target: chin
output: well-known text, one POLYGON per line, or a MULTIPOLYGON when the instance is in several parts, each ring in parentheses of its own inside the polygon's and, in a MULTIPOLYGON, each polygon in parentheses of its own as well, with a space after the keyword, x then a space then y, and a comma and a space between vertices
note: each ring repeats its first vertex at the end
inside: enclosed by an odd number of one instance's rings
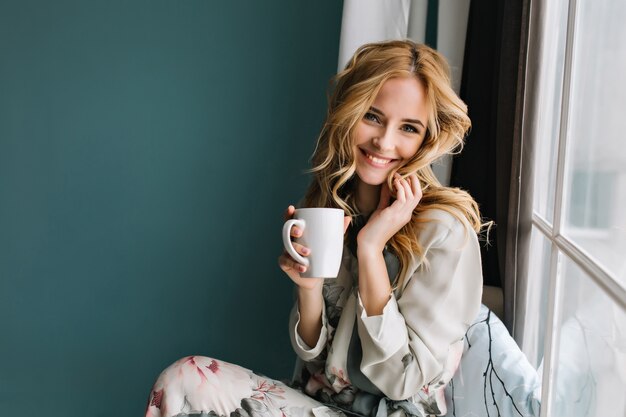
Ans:
POLYGON ((384 184, 387 180, 389 173, 382 175, 380 174, 376 175, 372 175, 367 172, 358 172, 361 171, 357 169, 356 173, 360 181, 368 185, 374 186, 378 186, 384 184))

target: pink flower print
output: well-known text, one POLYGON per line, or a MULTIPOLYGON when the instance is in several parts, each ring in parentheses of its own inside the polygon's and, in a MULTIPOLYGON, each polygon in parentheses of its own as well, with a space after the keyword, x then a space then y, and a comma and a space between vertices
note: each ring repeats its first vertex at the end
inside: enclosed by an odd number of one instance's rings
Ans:
POLYGON ((203 382, 207 382, 207 378, 203 371, 198 367, 197 366, 196 370, 200 377, 203 381, 203 382))
POLYGON ((212 410, 218 415, 227 416, 240 405, 243 399, 250 398, 257 381, 252 381, 252 372, 242 367, 213 359, 208 357, 195 355, 184 357, 164 370, 157 380, 152 390, 146 417, 159 417, 176 415, 186 410, 212 410), (150 404, 159 404, 156 407, 150 404))
POLYGON ((214 374, 218 372, 219 368, 217 361, 213 360, 212 360, 210 365, 205 367, 208 368, 211 372, 215 373, 214 374))
POLYGON ((148 417, 161 417, 162 413, 161 407, 163 395, 163 389, 156 391, 153 386, 151 391, 146 405, 145 416, 148 417))
POLYGON ((162 389, 158 391, 153 391, 153 396, 150 403, 150 406, 154 406, 160 409, 161 407, 161 403, 163 395, 163 389, 162 389))
POLYGON ((329 374, 328 379, 331 384, 333 389, 337 392, 350 385, 350 382, 347 376, 345 371, 342 369, 338 369, 333 365, 329 370, 330 376, 329 374))
MULTIPOLYGON (((184 364, 188 364, 195 367, 196 371, 200 377, 203 383, 208 381, 207 377, 204 373, 203 371, 197 363, 194 356, 190 356, 185 360, 184 364)), ((204 366, 209 369, 210 369, 215 373, 216 372, 211 369, 212 366, 216 368, 217 370, 217 362, 214 359, 209 366, 204 366)))
POLYGON ((337 369, 334 367, 332 367, 331 370, 332 373, 336 375, 346 384, 350 384, 350 382, 344 370, 342 369, 337 369))
POLYGON ((275 399, 284 399, 284 396, 280 395, 285 393, 284 389, 278 386, 274 383, 270 383, 269 381, 265 380, 260 380, 257 387, 252 389, 254 393, 251 398, 269 403, 273 403, 275 399))
POLYGON ((307 394, 314 397, 317 392, 322 389, 326 387, 330 387, 330 385, 326 379, 326 378, 322 371, 318 371, 318 372, 314 374, 309 378, 304 390, 307 394))
POLYGON ((183 359, 183 364, 190 363, 193 365, 196 365, 195 357, 194 356, 190 356, 188 357, 183 359))

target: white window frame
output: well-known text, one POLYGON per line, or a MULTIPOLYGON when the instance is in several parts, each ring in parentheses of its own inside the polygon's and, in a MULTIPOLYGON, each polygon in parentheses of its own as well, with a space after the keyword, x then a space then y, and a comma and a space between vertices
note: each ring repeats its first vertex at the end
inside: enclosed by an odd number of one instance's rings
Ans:
MULTIPOLYGON (((565 46, 565 56, 557 149, 556 186, 554 200, 553 220, 552 224, 543 216, 533 209, 531 224, 531 230, 540 233, 551 246, 550 271, 550 279, 548 293, 548 303, 544 344, 544 351, 541 416, 546 417, 552 415, 550 400, 555 377, 554 360, 556 351, 559 345, 559 335, 555 326, 559 323, 561 277, 560 270, 559 252, 575 264, 617 305, 626 310, 626 291, 607 270, 568 238, 562 234, 564 205, 568 198, 565 184, 568 184, 566 165, 568 158, 568 136, 571 84, 575 70, 572 66, 574 47, 576 40, 576 24, 577 0, 569 0, 565 46)), ((529 60, 539 60, 541 35, 534 38, 530 36, 529 53, 529 60), (536 48, 535 53, 531 48, 536 48)), ((531 12, 530 30, 541 30, 540 11, 531 12), (533 23, 533 18, 540 21, 533 23)), ((530 61, 527 77, 537 77, 542 72, 532 70, 539 68, 541 64, 530 61)), ((533 135, 533 124, 524 123, 523 137, 528 129, 528 135, 533 135)), ((528 101, 525 105, 524 113, 534 117, 532 108, 526 113, 528 101)), ((543 8, 542 1, 537 1, 531 7, 543 8)), ((533 253, 533 248, 529 248, 529 253, 533 253)), ((534 160, 528 164, 533 165, 534 160)))

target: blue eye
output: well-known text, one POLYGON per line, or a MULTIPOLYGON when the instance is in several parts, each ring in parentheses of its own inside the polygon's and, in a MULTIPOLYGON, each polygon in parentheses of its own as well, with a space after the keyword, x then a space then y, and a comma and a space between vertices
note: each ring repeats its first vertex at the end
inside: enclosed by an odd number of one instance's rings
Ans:
POLYGON ((363 119, 368 120, 376 123, 380 123, 379 117, 374 114, 369 112, 368 112, 364 115, 363 119))
POLYGON ((410 125, 403 125, 401 129, 406 132, 411 133, 419 133, 419 132, 414 126, 410 125))

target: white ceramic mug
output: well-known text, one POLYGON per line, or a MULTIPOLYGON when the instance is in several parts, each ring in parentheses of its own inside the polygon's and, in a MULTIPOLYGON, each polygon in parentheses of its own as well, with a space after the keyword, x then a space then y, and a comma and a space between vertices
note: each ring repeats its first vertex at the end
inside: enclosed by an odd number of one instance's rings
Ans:
POLYGON ((332 208, 304 208, 296 209, 293 218, 285 222, 282 234, 284 247, 291 257, 299 263, 305 265, 308 269, 300 276, 310 278, 337 278, 341 262, 343 249, 344 221, 344 210, 332 208), (301 256, 293 247, 291 239, 291 230, 293 226, 299 227, 303 234, 294 241, 310 249, 310 255, 306 257, 301 256))

